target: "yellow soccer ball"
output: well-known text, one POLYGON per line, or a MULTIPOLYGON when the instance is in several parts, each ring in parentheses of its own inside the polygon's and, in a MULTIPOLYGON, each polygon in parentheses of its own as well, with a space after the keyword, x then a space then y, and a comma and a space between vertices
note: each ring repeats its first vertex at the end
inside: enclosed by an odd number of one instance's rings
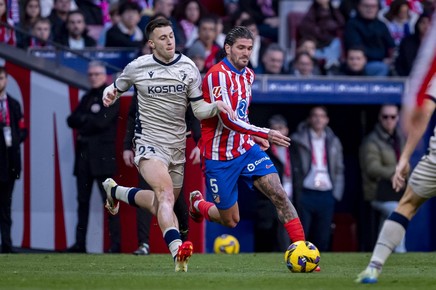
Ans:
POLYGON ((215 239, 214 244, 214 251, 215 253, 234 254, 238 254, 240 250, 240 245, 238 240, 234 236, 226 234, 222 234, 215 239))
POLYGON ((291 272, 301 273, 306 272, 310 272, 314 271, 319 264, 320 260, 320 255, 319 251, 315 245, 310 242, 306 241, 298 241, 291 244, 286 251, 284 256, 287 267, 291 272))

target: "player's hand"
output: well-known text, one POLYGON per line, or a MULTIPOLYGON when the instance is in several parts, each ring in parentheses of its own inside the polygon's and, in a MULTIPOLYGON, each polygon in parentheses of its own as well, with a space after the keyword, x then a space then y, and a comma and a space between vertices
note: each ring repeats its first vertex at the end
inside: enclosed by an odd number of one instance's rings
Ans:
POLYGON ((200 162, 200 148, 196 146, 197 147, 194 147, 190 154, 189 159, 192 160, 192 164, 199 164, 200 162))
POLYGON ((134 154, 132 150, 124 150, 123 153, 123 159, 126 166, 130 167, 134 167, 134 154))
POLYGON ((263 151, 266 151, 270 146, 269 141, 263 138, 256 136, 252 136, 253 139, 255 143, 259 145, 263 151))
POLYGON ((392 178, 392 183, 393 189, 397 192, 398 192, 405 187, 408 174, 409 174, 410 168, 409 162, 406 160, 400 159, 396 167, 396 170, 394 175, 392 178))
POLYGON ((114 103, 116 99, 117 94, 117 90, 115 87, 114 89, 112 85, 107 87, 106 87, 103 93, 103 98, 102 98, 104 106, 107 107, 111 106, 114 103))
POLYGON ((289 137, 282 135, 279 131, 275 130, 270 130, 268 134, 268 141, 279 146, 289 147, 291 139, 289 137))
POLYGON ((222 101, 218 100, 217 102, 216 100, 217 107, 219 111, 224 113, 228 114, 230 119, 232 120, 236 120, 236 114, 231 107, 222 101))

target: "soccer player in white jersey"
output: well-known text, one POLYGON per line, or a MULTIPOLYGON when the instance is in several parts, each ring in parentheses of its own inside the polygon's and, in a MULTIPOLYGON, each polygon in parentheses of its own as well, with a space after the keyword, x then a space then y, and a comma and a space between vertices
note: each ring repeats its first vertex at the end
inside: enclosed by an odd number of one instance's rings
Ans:
MULTIPOLYGON (((406 189, 397 207, 384 223, 380 233, 369 264, 366 269, 359 274, 355 282, 367 284, 377 283, 384 264, 394 249, 402 240, 406 232, 407 226, 422 204, 430 198, 436 196, 436 126, 429 142, 429 152, 415 167, 409 179, 406 189)), ((425 132, 436 106, 436 12, 433 16, 432 26, 426 36, 414 67, 404 99, 412 98, 418 105, 413 105, 409 102, 408 107, 414 107, 408 119, 408 137, 392 180, 393 187, 397 192, 404 187, 410 171, 409 159, 425 132)))
POLYGON ((279 219, 283 224, 292 242, 305 240, 304 232, 296 211, 286 194, 273 163, 263 150, 269 147, 269 142, 281 146, 289 147, 290 139, 276 130, 257 127, 249 123, 248 110, 252 98, 251 89, 254 79, 254 72, 247 67, 253 47, 253 37, 250 31, 245 27, 235 27, 227 33, 225 41, 225 51, 227 56, 220 62, 210 69, 203 80, 203 89, 205 100, 212 103, 222 100, 231 106, 237 113, 237 120, 231 120, 223 113, 202 122, 201 148, 204 159, 204 170, 205 174, 208 200, 213 202, 205 201, 200 191, 195 191, 190 194, 190 214, 194 221, 199 222, 205 218, 210 221, 217 222, 229 227, 235 227, 240 219, 238 201, 238 181, 246 182, 250 188, 255 187, 268 197, 276 207, 279 219))
POLYGON ((120 205, 115 200, 120 200, 132 205, 147 209, 153 214, 157 216, 158 223, 175 263, 175 271, 187 271, 187 262, 193 252, 193 246, 190 241, 186 241, 182 244, 178 227, 178 220, 173 211, 174 203, 181 191, 184 171, 186 140, 186 134, 185 112, 190 101, 195 116, 200 120, 215 116, 219 111, 235 119, 235 114, 229 106, 222 102, 215 104, 206 103, 203 99, 201 88, 201 76, 194 63, 187 57, 175 51, 175 42, 171 23, 166 19, 160 19, 152 20, 145 29, 149 45, 152 49, 153 54, 141 56, 127 65, 121 75, 103 92, 103 101, 106 106, 113 104, 119 97, 133 85, 138 89, 138 112, 135 129, 135 163, 141 175, 153 190, 143 190, 136 188, 118 186, 114 180, 108 179, 103 183, 107 194, 107 207, 110 213, 117 214, 120 205))

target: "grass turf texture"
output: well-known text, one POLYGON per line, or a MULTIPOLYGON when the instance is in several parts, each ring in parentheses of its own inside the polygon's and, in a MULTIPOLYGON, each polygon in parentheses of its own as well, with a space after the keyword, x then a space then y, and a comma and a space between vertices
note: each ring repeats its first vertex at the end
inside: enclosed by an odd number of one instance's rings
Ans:
POLYGON ((299 289, 396 289, 436 289, 436 252, 430 253, 393 254, 385 266, 378 285, 362 285, 354 283, 357 274, 364 269, 370 257, 369 253, 321 253, 321 273, 292 273, 286 268, 282 253, 262 254, 218 255, 212 254, 194 254, 190 261, 188 273, 175 273, 173 264, 169 255, 134 256, 127 254, 118 255, 102 254, 26 254, 0 255, 0 289, 42 289, 46 290, 55 289, 158 289, 220 289, 299 289))

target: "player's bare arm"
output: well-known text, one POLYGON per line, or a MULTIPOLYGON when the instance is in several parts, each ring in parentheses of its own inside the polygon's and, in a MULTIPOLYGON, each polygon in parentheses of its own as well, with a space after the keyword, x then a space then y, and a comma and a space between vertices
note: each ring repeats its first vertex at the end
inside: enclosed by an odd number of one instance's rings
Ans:
POLYGON ((396 167, 396 170, 394 175, 392 178, 392 183, 393 189, 397 192, 398 192, 405 187, 407 178, 409 174, 410 169, 410 165, 409 164, 408 159, 402 158, 404 159, 400 159, 396 167))
POLYGON ((298 217, 297 211, 293 205, 290 202, 280 182, 278 174, 267 174, 267 175, 260 177, 254 181, 254 185, 264 194, 269 198, 276 207, 278 212, 278 217, 283 217, 284 221, 280 222, 288 221, 298 217), (290 207, 290 211, 286 210, 290 207))

